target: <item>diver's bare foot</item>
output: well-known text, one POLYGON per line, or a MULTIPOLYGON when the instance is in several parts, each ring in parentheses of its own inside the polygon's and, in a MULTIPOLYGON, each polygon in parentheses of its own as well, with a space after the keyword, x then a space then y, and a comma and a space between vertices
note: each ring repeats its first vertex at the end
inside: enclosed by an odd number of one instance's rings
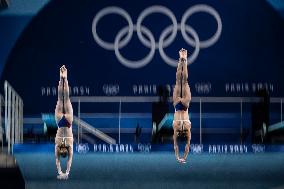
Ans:
POLYGON ((182 48, 179 52, 179 55, 181 59, 187 59, 187 50, 182 48))
POLYGON ((60 77, 63 78, 67 78, 67 70, 64 64, 60 69, 60 77))

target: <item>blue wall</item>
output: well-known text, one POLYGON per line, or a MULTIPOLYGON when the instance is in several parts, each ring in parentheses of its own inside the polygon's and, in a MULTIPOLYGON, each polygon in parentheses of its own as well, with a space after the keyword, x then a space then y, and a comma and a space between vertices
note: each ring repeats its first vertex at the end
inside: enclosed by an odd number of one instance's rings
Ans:
MULTIPOLYGON (((254 0, 250 1, 211 1, 207 0, 183 1, 158 0, 154 1, 85 1, 78 3, 78 1, 63 0, 59 1, 52 1, 43 8, 30 22, 23 32, 10 53, 2 73, 1 81, 8 80, 23 98, 25 114, 38 114, 42 112, 53 112, 57 97, 52 92, 53 87, 57 87, 59 76, 58 70, 63 63, 67 66, 69 73, 69 84, 73 87, 82 87, 82 95, 110 95, 106 89, 110 84, 114 90, 113 95, 139 96, 144 95, 156 95, 155 87, 159 85, 173 85, 175 81, 175 68, 166 64, 156 49, 153 59, 145 66, 138 69, 131 69, 121 64, 112 50, 107 50, 98 45, 94 39, 92 31, 92 23, 95 16, 102 9, 109 6, 119 6, 128 13, 135 24, 139 14, 146 8, 153 5, 161 5, 171 9, 179 24, 182 16, 188 8, 198 4, 206 4, 215 9, 221 17, 222 23, 222 31, 220 37, 214 45, 201 49, 197 58, 189 67, 189 81, 193 96, 254 96, 255 89, 259 84, 268 86, 271 96, 284 96, 284 90, 283 80, 284 62, 283 50, 284 46, 284 22, 280 15, 265 1, 254 0), (148 92, 143 88, 141 94, 134 89, 140 85, 148 87, 148 92), (237 91, 236 86, 241 84, 246 89, 237 91), (200 86, 205 86, 208 90, 201 90, 200 86), (48 90, 52 91, 49 95, 48 90)), ((190 17, 186 23, 194 29, 201 40, 209 38, 216 32, 216 20, 207 13, 196 13, 190 17)), ((112 14, 105 17, 98 22, 98 32, 100 37, 109 42, 114 41, 115 37, 120 29, 127 26, 127 22, 120 16, 112 14)), ((162 14, 152 14, 143 20, 143 25, 151 31, 157 42, 164 29, 171 24, 170 19, 162 14)), ((150 50, 139 41, 135 31, 131 40, 125 47, 119 50, 123 56, 131 60, 135 60, 145 57, 150 50)), ((164 49, 167 55, 173 58, 178 58, 178 51, 182 46, 192 53, 195 49, 188 44, 187 45, 179 30, 174 42, 164 49)), ((128 109, 147 112, 151 111, 150 105, 139 105, 138 110, 136 106, 128 109)), ((92 111, 117 111, 117 105, 114 109, 97 106, 92 111)), ((81 93, 74 93, 76 97, 81 93)))

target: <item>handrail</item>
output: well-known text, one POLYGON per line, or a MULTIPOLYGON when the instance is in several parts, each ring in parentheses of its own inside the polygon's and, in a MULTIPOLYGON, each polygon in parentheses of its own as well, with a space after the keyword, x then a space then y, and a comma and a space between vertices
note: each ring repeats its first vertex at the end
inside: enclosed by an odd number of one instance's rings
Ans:
POLYGON ((97 129, 92 126, 86 122, 82 120, 79 120, 79 118, 75 116, 73 116, 74 120, 74 123, 78 125, 79 121, 80 123, 80 127, 81 127, 89 132, 93 134, 102 140, 110 144, 116 144, 116 140, 109 136, 97 129))
MULTIPOLYGON (((80 98, 80 103, 85 102, 96 102, 100 103, 111 102, 120 102, 126 103, 124 102, 130 103, 155 102, 159 102, 160 97, 156 96, 74 96, 70 98, 72 103, 73 102, 78 102, 80 98)), ((194 103, 199 103, 200 101, 208 103, 254 103, 263 100, 263 98, 261 97, 202 97, 194 96, 196 97, 192 97, 191 102, 194 103)), ((281 101, 284 101, 284 97, 270 97, 269 99, 270 103, 281 103, 281 101)), ((167 100, 172 103, 172 97, 171 97, 167 100)))

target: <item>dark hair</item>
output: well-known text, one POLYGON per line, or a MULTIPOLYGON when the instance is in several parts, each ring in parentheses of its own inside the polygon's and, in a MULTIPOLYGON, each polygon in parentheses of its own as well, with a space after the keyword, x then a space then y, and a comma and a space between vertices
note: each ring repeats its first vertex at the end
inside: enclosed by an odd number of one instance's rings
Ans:
POLYGON ((66 158, 68 154, 68 147, 64 146, 60 146, 59 149, 59 153, 61 157, 66 158))
POLYGON ((188 132, 188 130, 185 130, 181 131, 183 130, 178 130, 178 136, 182 138, 185 138, 188 132))

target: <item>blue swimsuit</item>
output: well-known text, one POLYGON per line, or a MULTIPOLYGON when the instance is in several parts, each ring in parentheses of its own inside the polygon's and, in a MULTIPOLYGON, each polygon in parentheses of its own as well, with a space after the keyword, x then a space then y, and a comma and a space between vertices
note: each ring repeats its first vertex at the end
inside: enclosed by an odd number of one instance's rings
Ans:
POLYGON ((62 127, 66 127, 70 128, 71 126, 70 122, 65 118, 65 116, 64 114, 58 123, 58 127, 60 128, 62 127))
POLYGON ((180 110, 186 111, 187 109, 180 101, 178 104, 177 103, 175 107, 176 111, 182 111, 180 110))

